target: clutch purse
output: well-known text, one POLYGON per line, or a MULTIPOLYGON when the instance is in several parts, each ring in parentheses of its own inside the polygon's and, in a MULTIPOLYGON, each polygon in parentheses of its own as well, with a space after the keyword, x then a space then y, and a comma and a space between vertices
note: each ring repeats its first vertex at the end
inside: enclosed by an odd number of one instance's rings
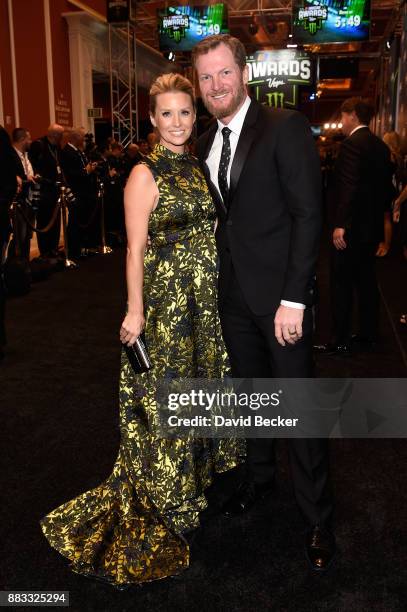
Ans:
POLYGON ((139 374, 147 371, 151 369, 151 362, 148 353, 145 341, 145 336, 143 332, 135 342, 132 346, 125 345, 125 350, 129 361, 135 374, 139 374))

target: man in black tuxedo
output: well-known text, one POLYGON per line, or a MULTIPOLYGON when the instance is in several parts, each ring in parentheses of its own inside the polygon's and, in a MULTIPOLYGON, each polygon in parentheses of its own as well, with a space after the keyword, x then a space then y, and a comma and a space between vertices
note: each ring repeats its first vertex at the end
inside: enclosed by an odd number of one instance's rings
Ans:
MULTIPOLYGON (((321 222, 321 180, 319 159, 307 120, 295 111, 266 108, 247 96, 248 73, 245 50, 240 41, 227 34, 207 38, 194 48, 193 56, 203 102, 218 121, 198 140, 196 149, 218 211, 217 243, 220 261, 219 284, 219 308, 223 333, 235 378, 312 377, 312 310, 315 269, 318 254, 321 222)), ((334 558, 335 542, 330 530, 333 510, 328 471, 328 440, 308 439, 290 439, 289 444, 293 483, 297 501, 307 523, 306 549, 308 561, 314 570, 325 570, 334 558)), ((247 443, 247 477, 223 508, 228 516, 245 512, 272 488, 276 470, 273 439, 249 439, 247 443)))
MULTIPOLYGON (((51 220, 59 195, 57 183, 62 181, 61 166, 60 162, 61 144, 64 133, 64 128, 58 124, 53 124, 48 127, 47 135, 33 142, 30 148, 29 157, 31 163, 35 174, 42 176, 41 187, 41 198, 38 204, 37 219, 37 224, 40 229, 46 227, 51 220)), ((55 258, 57 254, 60 234, 60 219, 58 215, 55 223, 47 233, 37 233, 38 245, 41 256, 45 258, 55 258)))
POLYGON ((5 312, 6 292, 4 283, 3 268, 5 260, 5 253, 10 234, 10 226, 9 209, 13 198, 17 190, 17 181, 15 171, 12 149, 10 138, 6 130, 0 124, 0 361, 4 356, 4 347, 6 343, 5 316, 5 312))
POLYGON ((376 253, 379 243, 383 240, 384 224, 384 211, 390 209, 393 192, 390 151, 383 141, 372 133, 368 127, 375 110, 365 101, 359 98, 350 98, 343 103, 341 109, 342 132, 347 136, 342 143, 334 169, 332 190, 330 200, 334 213, 332 241, 333 245, 331 263, 331 303, 333 319, 332 341, 319 349, 328 354, 349 355, 353 347, 372 350, 378 338, 379 316, 379 294, 376 277, 376 253), (357 293, 359 312, 358 333, 352 336, 353 290, 357 293))
POLYGON ((68 253, 70 258, 77 259, 86 253, 88 229, 83 227, 89 220, 95 205, 95 195, 92 187, 93 183, 90 175, 94 172, 97 166, 97 162, 89 162, 84 152, 85 129, 81 128, 74 128, 69 132, 68 141, 61 154, 61 163, 65 179, 75 197, 76 201, 70 208, 69 212, 68 235, 68 253))

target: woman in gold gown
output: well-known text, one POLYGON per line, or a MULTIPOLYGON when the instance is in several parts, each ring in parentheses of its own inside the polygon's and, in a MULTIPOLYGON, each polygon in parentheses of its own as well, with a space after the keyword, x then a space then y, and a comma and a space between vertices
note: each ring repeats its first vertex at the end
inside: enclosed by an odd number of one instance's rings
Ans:
POLYGON ((46 515, 40 522, 42 530, 51 545, 70 560, 72 571, 108 581, 117 586, 139 583, 178 574, 189 565, 189 546, 184 534, 199 525, 199 513, 208 506, 203 492, 211 483, 215 472, 223 472, 237 465, 242 455, 241 442, 233 439, 162 439, 157 432, 158 411, 154 393, 160 381, 181 378, 222 378, 227 372, 228 365, 217 312, 216 285, 216 250, 214 236, 215 209, 197 160, 185 150, 195 119, 195 102, 191 83, 180 75, 171 74, 158 77, 150 91, 150 117, 161 139, 152 153, 132 171, 125 192, 126 229, 128 238, 127 267, 128 307, 120 332, 121 342, 132 345, 144 327, 147 347, 153 367, 149 372, 135 375, 123 349, 120 380, 120 421, 121 441, 117 459, 110 477, 96 488, 85 492, 46 515))

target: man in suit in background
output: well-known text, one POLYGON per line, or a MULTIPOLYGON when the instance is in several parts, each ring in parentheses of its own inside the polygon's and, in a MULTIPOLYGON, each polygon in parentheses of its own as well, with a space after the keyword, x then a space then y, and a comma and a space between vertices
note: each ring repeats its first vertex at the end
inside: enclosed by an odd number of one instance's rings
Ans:
POLYGON ((5 253, 10 234, 10 229, 9 209, 13 198, 17 190, 17 181, 15 171, 12 149, 10 138, 6 130, 0 124, 0 361, 4 356, 4 347, 6 343, 5 316, 5 310, 6 292, 4 283, 3 268, 5 261, 5 253))
MULTIPOLYGON (((32 142, 30 133, 26 128, 20 127, 14 129, 12 133, 12 143, 13 147, 12 152, 15 165, 15 173, 20 181, 21 186, 24 194, 28 194, 27 184, 30 182, 34 183, 34 172, 30 161, 28 155, 32 142)), ((28 260, 30 253, 30 247, 32 235, 32 231, 21 214, 17 214, 16 219, 15 238, 18 242, 20 255, 28 260)), ((25 215, 33 225, 35 220, 32 207, 27 204, 24 197, 20 202, 20 206, 25 215)))
POLYGON ((87 238, 88 229, 82 227, 89 219, 95 204, 91 176, 97 166, 97 162, 89 162, 84 152, 84 146, 85 132, 84 128, 74 128, 69 132, 68 141, 61 154, 61 162, 65 180, 75 197, 75 203, 70 206, 69 214, 68 233, 68 256, 72 259, 77 259, 86 254, 87 238))
MULTIPOLYGON (((218 35, 205 39, 194 48, 193 57, 204 105, 218 119, 198 141, 196 149, 218 211, 217 243, 220 261, 219 284, 219 308, 223 332, 234 378, 312 377, 312 309, 316 260, 318 255, 321 223, 321 180, 319 159, 307 120, 298 112, 264 107, 247 96, 248 72, 245 49, 239 40, 228 35, 218 35)), ((335 555, 335 542, 331 530, 333 503, 330 490, 327 440, 311 439, 290 439, 289 444, 292 475, 297 502, 307 522, 306 555, 312 569, 319 571, 327 569, 335 555)), ((274 454, 275 439, 247 439, 247 475, 223 509, 228 516, 245 512, 272 488, 276 470, 274 454)))
MULTIPOLYGON (((57 185, 62 179, 60 160, 61 144, 64 133, 64 129, 61 125, 53 124, 48 127, 47 135, 33 142, 30 148, 29 157, 35 173, 44 179, 41 183, 41 197, 38 204, 37 221, 38 227, 41 229, 47 226, 51 219, 56 206, 59 194, 57 185)), ((42 257, 54 259, 57 256, 60 232, 60 218, 58 214, 57 220, 47 233, 37 233, 38 245, 42 257)))
POLYGON ((332 241, 333 245, 331 264, 331 302, 333 325, 331 343, 316 348, 330 355, 349 355, 353 347, 371 350, 378 340, 379 314, 379 294, 376 276, 376 253, 379 243, 383 240, 384 224, 384 211, 389 209, 393 193, 390 151, 383 141, 372 133, 368 127, 375 111, 369 103, 359 98, 349 98, 341 106, 342 131, 346 137, 342 143, 334 169, 332 190, 330 199, 334 214, 332 241), (358 300, 358 333, 352 336, 353 293, 355 289, 358 300))

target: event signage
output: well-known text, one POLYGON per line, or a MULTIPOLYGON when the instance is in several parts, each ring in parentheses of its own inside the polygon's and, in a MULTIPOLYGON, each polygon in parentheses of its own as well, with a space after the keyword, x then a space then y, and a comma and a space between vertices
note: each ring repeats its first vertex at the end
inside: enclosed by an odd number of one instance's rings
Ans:
POLYGON ((369 39, 370 25, 370 0, 293 0, 293 39, 295 43, 305 44, 360 41, 369 39))
POLYGON ((252 89, 254 96, 259 102, 268 106, 277 107, 298 108, 299 102, 299 86, 304 85, 310 86, 314 81, 314 63, 310 54, 303 51, 286 49, 287 50, 273 50, 259 51, 247 57, 247 63, 249 71, 249 85, 252 89))
POLYGON ((209 35, 228 33, 227 6, 220 3, 207 6, 190 6, 170 7, 162 8, 157 10, 158 21, 159 41, 160 50, 165 51, 189 51, 201 40, 209 35))

